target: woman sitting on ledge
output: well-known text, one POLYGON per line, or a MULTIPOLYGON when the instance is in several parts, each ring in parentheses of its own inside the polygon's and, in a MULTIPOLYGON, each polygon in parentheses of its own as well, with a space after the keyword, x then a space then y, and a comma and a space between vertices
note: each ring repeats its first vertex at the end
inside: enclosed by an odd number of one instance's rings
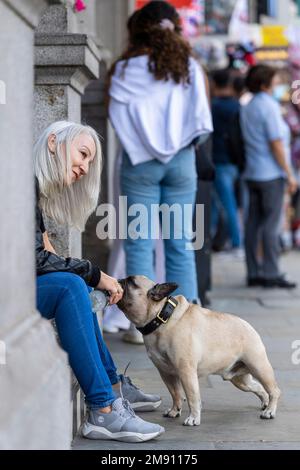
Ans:
POLYGON ((70 364, 84 393, 89 412, 83 428, 83 436, 93 439, 109 439, 133 442, 147 441, 165 432, 163 427, 145 421, 136 416, 132 408, 143 411, 156 409, 162 401, 158 396, 146 394, 133 385, 128 377, 116 374, 116 367, 104 342, 99 328, 96 315, 92 310, 89 294, 92 288, 107 290, 110 295, 110 304, 115 304, 122 298, 123 292, 117 280, 107 275, 87 260, 58 256, 49 241, 43 220, 43 212, 59 224, 68 224, 82 230, 88 217, 96 208, 100 186, 101 164, 101 148, 97 134, 91 127, 63 121, 52 124, 44 131, 36 143, 34 151, 37 199, 36 210, 36 258, 37 280, 37 307, 43 317, 55 320, 61 345, 68 354, 70 364))

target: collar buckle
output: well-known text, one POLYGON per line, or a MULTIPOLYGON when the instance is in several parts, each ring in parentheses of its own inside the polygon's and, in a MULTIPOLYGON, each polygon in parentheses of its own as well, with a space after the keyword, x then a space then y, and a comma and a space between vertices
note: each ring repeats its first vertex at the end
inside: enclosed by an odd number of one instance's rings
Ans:
POLYGON ((171 298, 168 298, 163 308, 156 316, 156 317, 143 327, 137 327, 138 331, 140 331, 143 335, 147 335, 155 331, 162 324, 166 324, 169 320, 178 304, 178 301, 173 297, 169 297, 171 298))
POLYGON ((164 324, 166 324, 168 322, 169 318, 169 317, 166 319, 165 319, 160 316, 162 312, 161 312, 157 314, 156 318, 157 318, 164 324))

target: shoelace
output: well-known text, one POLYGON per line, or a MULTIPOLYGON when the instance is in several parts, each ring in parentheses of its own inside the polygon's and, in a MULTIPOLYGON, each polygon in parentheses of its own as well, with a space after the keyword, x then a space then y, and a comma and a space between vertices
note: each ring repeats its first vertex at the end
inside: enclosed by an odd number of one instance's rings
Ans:
POLYGON ((137 390, 141 390, 134 384, 133 384, 130 378, 130 377, 124 375, 123 378, 124 383, 127 383, 135 389, 137 390))
POLYGON ((128 369, 131 363, 131 361, 129 361, 129 362, 125 368, 124 372, 122 376, 124 384, 125 383, 127 383, 135 389, 138 390, 140 390, 141 389, 134 384, 132 382, 129 376, 126 376, 127 369, 128 369))
POLYGON ((127 399, 123 399, 124 408, 129 412, 131 416, 135 417, 135 413, 133 409, 130 404, 130 403, 127 399))
POLYGON ((135 417, 136 416, 134 411, 131 406, 128 400, 123 398, 122 401, 123 409, 119 409, 118 411, 120 415, 126 418, 133 417, 135 417))

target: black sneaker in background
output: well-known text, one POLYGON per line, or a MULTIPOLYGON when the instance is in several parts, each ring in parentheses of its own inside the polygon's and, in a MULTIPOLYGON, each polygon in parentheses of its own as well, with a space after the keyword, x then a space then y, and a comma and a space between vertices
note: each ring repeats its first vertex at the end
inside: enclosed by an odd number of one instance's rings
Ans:
POLYGON ((248 278, 247 281, 247 286, 250 287, 260 287, 264 286, 264 284, 265 280, 263 278, 259 277, 254 277, 256 278, 248 278))
POLYGON ((267 288, 281 288, 292 289, 297 287, 297 284, 294 282, 288 280, 283 276, 281 276, 276 278, 270 279, 265 279, 264 282, 264 287, 267 288))

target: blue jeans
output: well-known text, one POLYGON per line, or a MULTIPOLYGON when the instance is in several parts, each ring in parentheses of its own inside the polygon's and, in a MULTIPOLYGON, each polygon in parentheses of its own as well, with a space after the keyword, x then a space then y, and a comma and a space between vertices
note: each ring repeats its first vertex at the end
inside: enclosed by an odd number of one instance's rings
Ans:
MULTIPOLYGON (((143 204, 147 211, 147 227, 140 238, 134 239, 129 236, 124 241, 127 275, 144 275, 155 281, 154 258, 154 252, 155 240, 151 239, 151 228, 155 223, 151 216, 151 205, 166 204, 170 206, 177 203, 182 211, 181 223, 176 228, 174 223, 170 222, 170 236, 164 240, 166 271, 166 282, 177 282, 179 287, 173 294, 182 294, 189 299, 194 299, 198 298, 197 282, 194 250, 186 250, 186 244, 189 240, 183 229, 184 210, 184 204, 189 204, 192 209, 188 225, 192 226, 192 218, 196 194, 197 182, 194 147, 190 146, 182 150, 167 164, 154 160, 133 166, 130 161, 128 155, 124 152, 121 168, 121 194, 127 197, 128 208, 134 204, 143 204)), ((129 216, 127 220, 127 227, 134 220, 135 216, 129 216)), ((164 234, 164 226, 161 230, 164 234)))
POLYGON ((116 367, 104 342, 100 331, 96 315, 92 310, 89 292, 91 290, 80 276, 70 273, 56 272, 43 275, 37 277, 37 308, 45 319, 55 319, 57 330, 62 347, 68 354, 70 364, 84 393, 87 405, 91 408, 103 408, 110 405, 115 399, 112 385, 120 381, 116 371, 116 367))
MULTIPOLYGON (((240 247, 241 243, 240 231, 237 206, 235 194, 235 183, 238 177, 238 170, 236 166, 231 164, 216 164, 216 175, 214 183, 216 193, 225 212, 228 230, 230 236, 232 247, 236 248, 240 247)), ((217 227, 218 211, 215 200, 213 201, 212 214, 212 225, 213 229, 217 227)))

